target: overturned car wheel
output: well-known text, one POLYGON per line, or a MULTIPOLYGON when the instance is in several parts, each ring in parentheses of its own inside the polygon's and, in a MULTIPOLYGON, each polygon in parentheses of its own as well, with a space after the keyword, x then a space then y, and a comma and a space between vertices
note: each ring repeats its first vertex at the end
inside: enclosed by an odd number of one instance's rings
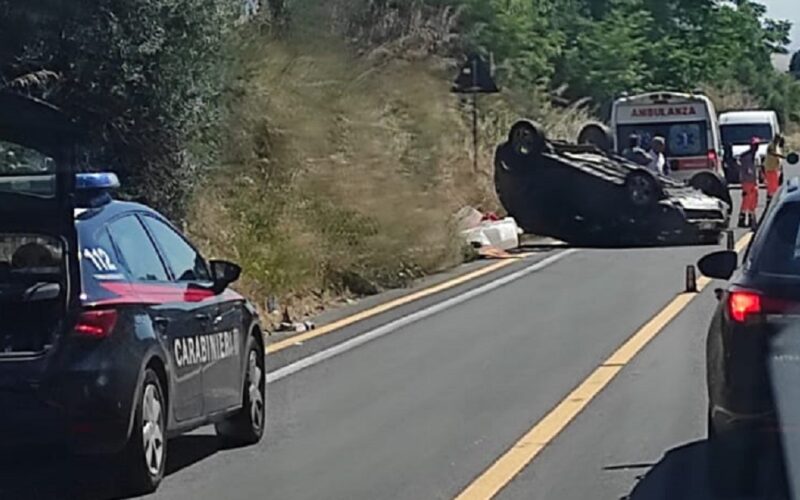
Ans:
POLYGON ((578 144, 588 144, 593 145, 602 151, 608 153, 613 149, 613 141, 611 131, 610 129, 601 123, 592 122, 585 125, 581 130, 578 137, 578 144))
POLYGON ((628 199, 633 206, 639 208, 647 208, 655 206, 663 196, 660 184, 654 175, 648 171, 641 169, 632 171, 626 176, 625 183, 625 188, 627 193, 628 199))
POLYGON ((520 120, 512 126, 509 135, 509 142, 517 155, 527 157, 540 154, 544 152, 547 146, 546 136, 541 126, 533 121, 525 120, 520 120))

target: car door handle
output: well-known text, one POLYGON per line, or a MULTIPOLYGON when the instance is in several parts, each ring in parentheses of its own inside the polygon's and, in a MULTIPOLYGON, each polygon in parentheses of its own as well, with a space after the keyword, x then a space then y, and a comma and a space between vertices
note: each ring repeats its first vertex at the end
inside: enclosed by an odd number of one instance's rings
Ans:
POLYGON ((169 326, 170 320, 165 317, 154 317, 152 321, 153 321, 154 328, 158 333, 162 335, 166 335, 168 324, 169 326))

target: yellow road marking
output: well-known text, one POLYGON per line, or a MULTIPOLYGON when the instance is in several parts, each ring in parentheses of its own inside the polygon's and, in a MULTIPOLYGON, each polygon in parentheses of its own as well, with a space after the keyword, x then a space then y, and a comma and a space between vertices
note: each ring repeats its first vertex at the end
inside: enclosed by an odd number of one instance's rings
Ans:
MULTIPOLYGON (((623 368, 705 289, 712 280, 701 276, 697 281, 698 293, 683 293, 678 295, 620 347, 576 388, 486 470, 457 496, 455 500, 481 500, 493 498, 547 446, 618 374, 623 368)), ((746 247, 752 236, 750 232, 737 243, 736 248, 739 252, 746 247)))
POLYGON ((519 261, 529 256, 531 254, 523 254, 514 258, 500 261, 467 274, 452 279, 442 283, 399 298, 395 300, 382 304, 302 334, 296 335, 268 346, 267 353, 274 353, 297 345, 301 343, 330 333, 355 323, 383 313, 398 307, 446 290, 496 271, 519 261))
POLYGON ((753 237, 753 233, 748 232, 739 240, 735 246, 735 252, 740 253, 746 249, 753 237))

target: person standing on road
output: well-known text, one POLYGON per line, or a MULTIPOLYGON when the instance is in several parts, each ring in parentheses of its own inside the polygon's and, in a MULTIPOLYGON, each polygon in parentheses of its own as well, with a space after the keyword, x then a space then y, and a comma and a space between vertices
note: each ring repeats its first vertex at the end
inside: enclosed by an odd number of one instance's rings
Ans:
POLYGON ((667 175, 666 168, 666 159, 664 153, 666 149, 666 144, 664 138, 660 136, 657 136, 653 138, 651 145, 651 153, 650 151, 651 160, 647 168, 658 175, 667 175))
POLYGON ((751 139, 750 149, 739 156, 739 166, 740 180, 742 188, 742 202, 738 225, 740 227, 748 227, 755 228, 756 222, 756 210, 758 202, 758 170, 756 162, 757 154, 760 143, 760 139, 756 137, 751 139))
POLYGON ((767 202, 769 203, 779 188, 780 184, 781 163, 785 158, 782 147, 783 139, 780 134, 776 134, 768 147, 764 166, 767 189, 767 202))
POLYGON ((628 138, 628 146, 622 153, 623 157, 634 163, 642 166, 646 166, 650 163, 650 158, 647 152, 641 146, 641 138, 635 134, 631 134, 628 138))
POLYGON ((723 145, 723 167, 726 179, 729 184, 731 184, 738 181, 738 171, 739 167, 735 156, 733 153, 733 146, 730 142, 723 145))

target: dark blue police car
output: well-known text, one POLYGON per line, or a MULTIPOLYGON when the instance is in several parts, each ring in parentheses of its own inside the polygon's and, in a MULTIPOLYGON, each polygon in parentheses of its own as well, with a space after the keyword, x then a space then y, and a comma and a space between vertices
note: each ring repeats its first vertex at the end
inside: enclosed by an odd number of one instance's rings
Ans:
POLYGON ((256 312, 244 298, 227 287, 239 278, 240 267, 225 261, 206 261, 185 237, 159 213, 143 205, 113 200, 109 192, 120 184, 114 174, 74 174, 76 131, 54 108, 40 102, 0 92, 0 318, 0 443, 15 444, 62 441, 85 453, 112 454, 122 460, 129 488, 139 492, 154 491, 164 475, 168 438, 208 423, 215 423, 218 434, 237 444, 256 444, 264 433, 266 412, 265 351, 256 312))

